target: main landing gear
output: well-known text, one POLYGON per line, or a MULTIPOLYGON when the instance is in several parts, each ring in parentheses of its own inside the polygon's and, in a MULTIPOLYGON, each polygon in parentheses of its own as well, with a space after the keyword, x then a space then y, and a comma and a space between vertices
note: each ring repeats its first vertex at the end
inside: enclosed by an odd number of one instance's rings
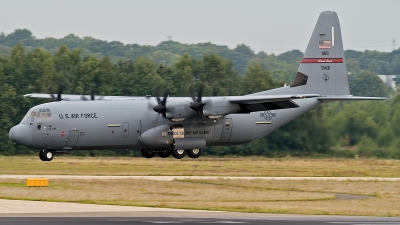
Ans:
POLYGON ((40 151, 39 154, 39 158, 43 161, 50 161, 52 160, 54 156, 54 152, 46 149, 44 149, 40 151))
POLYGON ((162 158, 166 158, 170 156, 171 154, 174 158, 178 159, 181 159, 187 155, 191 158, 198 158, 201 154, 201 149, 185 149, 187 150, 181 149, 161 149, 163 150, 157 149, 142 149, 141 152, 143 157, 147 158, 151 158, 155 156, 156 154, 160 157, 162 158))

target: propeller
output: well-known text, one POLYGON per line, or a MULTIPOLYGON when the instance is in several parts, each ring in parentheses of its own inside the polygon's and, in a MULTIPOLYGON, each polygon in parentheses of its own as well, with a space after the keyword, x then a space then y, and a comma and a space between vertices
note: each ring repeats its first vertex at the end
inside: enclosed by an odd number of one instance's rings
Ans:
POLYGON ((170 90, 167 88, 164 92, 162 101, 161 98, 159 96, 159 91, 158 86, 156 86, 153 88, 157 101, 158 105, 154 106, 153 109, 155 112, 165 114, 167 109, 166 107, 166 103, 169 93, 170 95, 170 90))
POLYGON ((205 86, 203 83, 199 83, 197 86, 197 97, 195 97, 195 96, 192 85, 189 86, 188 91, 190 95, 193 100, 190 105, 190 108, 201 113, 203 111, 203 107, 205 104, 202 100, 203 91, 205 86))
POLYGON ((96 99, 94 93, 95 93, 95 89, 96 85, 95 84, 91 84, 90 87, 90 99, 89 99, 85 96, 81 94, 81 99, 84 101, 92 100, 90 101, 97 100, 102 100, 102 97, 100 97, 96 99))
POLYGON ((64 100, 62 98, 62 91, 64 87, 64 84, 60 82, 59 83, 57 91, 57 97, 54 97, 56 96, 52 93, 52 89, 50 84, 47 89, 52 99, 52 101, 60 101, 64 100))

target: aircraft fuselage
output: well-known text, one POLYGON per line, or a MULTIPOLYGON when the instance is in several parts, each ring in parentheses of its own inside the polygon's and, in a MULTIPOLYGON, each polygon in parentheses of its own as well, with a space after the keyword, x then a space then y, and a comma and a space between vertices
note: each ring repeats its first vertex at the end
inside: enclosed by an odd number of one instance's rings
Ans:
MULTIPOLYGON (((32 134, 31 141, 20 142, 30 147, 40 149, 65 150, 122 149, 126 148, 139 149, 145 148, 162 149, 168 148, 175 143, 179 144, 181 140, 186 140, 186 144, 190 142, 195 143, 194 148, 201 148, 207 146, 223 146, 242 144, 259 138, 263 136, 320 103, 317 99, 304 99, 295 101, 300 107, 288 109, 263 111, 244 114, 231 114, 218 118, 211 119, 204 116, 196 116, 176 122, 166 119, 161 115, 148 108, 149 101, 155 101, 151 99, 134 99, 136 100, 113 101, 65 101, 46 103, 33 107, 19 124, 29 128, 32 134)), ((172 102, 187 98, 170 98, 172 102)))

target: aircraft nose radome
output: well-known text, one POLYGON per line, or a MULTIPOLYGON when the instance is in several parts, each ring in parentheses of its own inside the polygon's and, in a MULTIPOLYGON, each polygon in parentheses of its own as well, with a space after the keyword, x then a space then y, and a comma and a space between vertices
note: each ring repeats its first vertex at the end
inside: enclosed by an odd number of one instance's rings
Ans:
POLYGON ((32 131, 29 127, 25 125, 20 124, 11 128, 9 132, 9 138, 14 141, 22 144, 26 146, 28 146, 31 144, 32 138, 32 131))

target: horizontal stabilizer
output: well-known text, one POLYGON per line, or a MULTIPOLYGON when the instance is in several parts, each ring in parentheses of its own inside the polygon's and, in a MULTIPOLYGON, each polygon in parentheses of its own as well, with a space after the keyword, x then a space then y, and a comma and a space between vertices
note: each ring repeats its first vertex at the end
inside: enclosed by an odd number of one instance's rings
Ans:
POLYGON ((344 101, 361 100, 384 100, 387 98, 381 97, 367 97, 355 96, 349 95, 346 95, 342 96, 330 96, 318 97, 317 99, 324 102, 333 101, 344 101))

